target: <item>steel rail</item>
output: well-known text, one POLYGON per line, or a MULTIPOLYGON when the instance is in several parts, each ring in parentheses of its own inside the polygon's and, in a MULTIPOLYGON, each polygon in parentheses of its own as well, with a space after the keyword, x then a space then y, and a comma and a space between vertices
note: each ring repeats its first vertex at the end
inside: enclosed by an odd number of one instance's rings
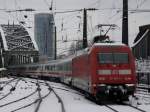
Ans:
POLYGON ((6 103, 2 105, 0 105, 0 107, 3 107, 9 105, 13 103, 15 103, 19 101, 23 100, 33 95, 38 91, 36 89, 35 91, 28 95, 24 97, 17 100, 12 101, 8 103, 6 103))
MULTIPOLYGON (((48 88, 49 91, 46 95, 42 96, 40 96, 42 97, 37 99, 36 100, 24 106, 23 106, 11 111, 11 112, 15 112, 22 109, 26 108, 33 105, 34 104, 39 102, 39 100, 40 102, 42 98, 42 101, 44 99, 49 96, 52 90, 51 88, 48 88)), ((40 105, 39 104, 39 106, 40 106, 40 105)), ((35 109, 35 111, 36 111, 36 110, 35 109)), ((37 111, 38 111, 38 110, 37 109, 37 111)))
POLYGON ((47 87, 48 85, 49 87, 55 95, 57 98, 59 103, 61 103, 61 106, 62 112, 66 112, 65 109, 63 101, 60 97, 51 86, 47 83, 46 82, 47 87))
POLYGON ((39 98, 38 104, 35 110, 35 112, 38 112, 39 109, 42 101, 41 92, 41 90, 38 79, 37 80, 37 84, 35 84, 39 87, 37 88, 38 92, 39 98))
MULTIPOLYGON (((146 111, 141 109, 128 104, 123 103, 120 105, 124 105, 132 108, 141 112, 146 112, 146 111)), ((121 112, 119 110, 112 107, 109 105, 105 104, 103 105, 115 112, 121 112)))
POLYGON ((137 107, 133 106, 129 104, 123 103, 123 105, 126 105, 135 109, 142 112, 146 112, 146 111, 137 107))
POLYGON ((19 83, 20 79, 19 78, 15 84, 15 86, 10 85, 12 86, 12 87, 8 93, 2 97, 0 99, 1 100, 5 98, 11 94, 12 92, 13 91, 14 91, 18 83, 19 83))

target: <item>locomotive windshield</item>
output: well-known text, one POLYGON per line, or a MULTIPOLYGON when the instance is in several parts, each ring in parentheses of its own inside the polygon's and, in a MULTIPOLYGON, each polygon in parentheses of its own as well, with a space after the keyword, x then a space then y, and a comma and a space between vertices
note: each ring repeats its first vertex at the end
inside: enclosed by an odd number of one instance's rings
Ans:
POLYGON ((99 53, 98 57, 99 59, 99 63, 104 64, 109 64, 110 63, 115 64, 128 63, 129 61, 128 57, 128 53, 99 53))

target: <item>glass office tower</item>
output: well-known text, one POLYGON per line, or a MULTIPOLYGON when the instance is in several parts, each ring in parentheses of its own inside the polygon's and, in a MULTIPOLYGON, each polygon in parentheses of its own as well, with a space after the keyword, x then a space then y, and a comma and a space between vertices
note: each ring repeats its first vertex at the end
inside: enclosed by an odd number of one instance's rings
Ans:
POLYGON ((55 45, 55 27, 53 14, 47 13, 37 13, 36 15, 35 13, 34 20, 34 28, 35 40, 38 46, 39 52, 41 57, 42 56, 47 56, 49 60, 53 60, 54 59, 55 45))

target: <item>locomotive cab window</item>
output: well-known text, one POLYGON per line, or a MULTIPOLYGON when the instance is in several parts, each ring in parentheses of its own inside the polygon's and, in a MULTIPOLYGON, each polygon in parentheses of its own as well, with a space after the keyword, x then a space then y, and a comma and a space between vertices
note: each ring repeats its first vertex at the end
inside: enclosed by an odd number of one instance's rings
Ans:
POLYGON ((120 63, 124 63, 124 64, 129 62, 128 55, 128 53, 114 53, 114 63, 118 63, 116 64, 120 63))
POLYGON ((118 64, 123 63, 124 64, 129 62, 128 53, 99 53, 98 56, 99 63, 104 64, 113 64, 111 63, 115 64, 118 64))
POLYGON ((113 63, 113 60, 112 53, 99 53, 99 57, 98 55, 99 59, 99 62, 103 64, 113 63))

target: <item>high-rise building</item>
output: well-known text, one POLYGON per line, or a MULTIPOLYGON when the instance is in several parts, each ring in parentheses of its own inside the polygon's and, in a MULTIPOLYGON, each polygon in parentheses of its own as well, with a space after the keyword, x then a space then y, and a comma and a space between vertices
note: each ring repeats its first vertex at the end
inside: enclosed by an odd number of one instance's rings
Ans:
POLYGON ((38 46, 39 51, 41 58, 42 56, 45 57, 45 56, 48 57, 48 59, 52 60, 54 59, 55 51, 55 29, 54 18, 53 14, 47 13, 37 13, 36 15, 35 13, 34 20, 34 28, 35 40, 38 46))

